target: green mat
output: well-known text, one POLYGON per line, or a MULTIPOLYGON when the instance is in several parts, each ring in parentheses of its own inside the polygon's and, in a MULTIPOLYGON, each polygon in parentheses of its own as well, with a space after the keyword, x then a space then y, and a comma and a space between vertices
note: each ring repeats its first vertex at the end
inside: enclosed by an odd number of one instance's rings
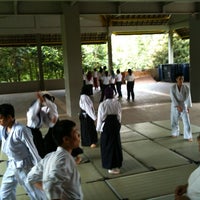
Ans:
MULTIPOLYGON (((156 125, 159 125, 160 126, 171 130, 170 120, 164 120, 160 121, 153 121, 152 123, 156 125)), ((191 124, 192 133, 199 133, 200 131, 200 127, 195 125, 191 124)), ((182 120, 179 121, 180 129, 180 133, 183 134, 183 125, 182 120)))
POLYGON ((145 122, 143 123, 129 124, 126 126, 130 128, 135 131, 136 131, 145 136, 151 139, 165 137, 170 136, 171 134, 170 130, 167 129, 159 126, 155 124, 153 124, 150 122, 145 122))
POLYGON ((125 143, 122 144, 124 150, 134 157, 146 166, 150 168, 156 169, 160 169, 164 168, 177 166, 187 164, 189 163, 189 161, 183 157, 164 147, 152 141, 148 140, 141 140, 141 141, 125 143))
POLYGON ((113 191, 119 196, 119 199, 123 199, 138 200, 146 199, 163 196, 169 194, 173 194, 175 189, 177 185, 184 184, 186 184, 189 176, 193 170, 197 168, 197 165, 191 164, 172 168, 149 172, 129 176, 125 177, 121 177, 113 179, 106 180, 106 181, 110 186, 113 191))

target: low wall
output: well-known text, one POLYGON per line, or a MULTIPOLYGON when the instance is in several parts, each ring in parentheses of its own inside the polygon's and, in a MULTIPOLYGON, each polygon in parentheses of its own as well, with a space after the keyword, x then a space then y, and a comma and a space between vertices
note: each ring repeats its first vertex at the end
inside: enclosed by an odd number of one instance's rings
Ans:
MULTIPOLYGON (((29 82, 24 82, 6 83, 0 83, 0 94, 4 94, 19 93, 29 92, 33 92, 41 90, 40 87, 40 82, 38 81, 27 81, 29 82)), ((58 80, 45 80, 44 83, 45 90, 56 90, 63 89, 65 88, 64 83, 64 79, 60 79, 58 80)))

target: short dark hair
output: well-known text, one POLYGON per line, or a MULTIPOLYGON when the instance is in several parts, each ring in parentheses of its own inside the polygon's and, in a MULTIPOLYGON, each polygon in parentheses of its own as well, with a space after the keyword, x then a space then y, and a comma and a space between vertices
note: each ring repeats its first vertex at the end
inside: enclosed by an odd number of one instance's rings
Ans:
POLYGON ((15 115, 15 111, 13 105, 6 103, 5 104, 1 104, 0 107, 0 115, 1 115, 7 118, 9 116, 13 117, 14 119, 15 115))
POLYGON ((105 88, 104 95, 106 99, 112 99, 113 97, 113 89, 109 86, 105 88))
POLYGON ((48 94, 44 94, 42 97, 47 99, 53 102, 55 101, 55 97, 48 94))
POLYGON ((181 71, 180 73, 176 73, 176 74, 175 78, 182 77, 184 77, 184 75, 181 71))
POLYGON ((90 94, 90 93, 89 89, 87 85, 84 85, 81 90, 81 94, 84 94, 89 96, 90 94))
POLYGON ((131 75, 132 74, 132 70, 130 69, 128 69, 128 74, 131 75))
POLYGON ((74 127, 76 126, 75 122, 74 122, 70 120, 61 120, 57 122, 53 129, 52 135, 54 140, 55 140, 55 143, 59 146, 63 144, 63 136, 64 138, 66 136, 71 137, 71 132, 73 128, 74 127))

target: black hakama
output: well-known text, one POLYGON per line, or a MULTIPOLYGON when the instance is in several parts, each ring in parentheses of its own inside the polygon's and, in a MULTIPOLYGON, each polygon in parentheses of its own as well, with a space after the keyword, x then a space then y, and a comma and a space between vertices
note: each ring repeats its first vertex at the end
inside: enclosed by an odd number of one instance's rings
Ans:
POLYGON ((30 130, 31 128, 31 131, 33 136, 33 140, 38 152, 38 153, 42 159, 43 157, 44 159, 45 154, 44 141, 42 134, 39 128, 32 128, 28 127, 30 130))
POLYGON ((96 144, 98 140, 96 128, 94 121, 84 110, 81 110, 81 112, 79 116, 80 121, 81 137, 81 142, 82 146, 90 146, 92 144, 96 144))
POLYGON ((102 164, 103 168, 110 169, 116 168, 120 168, 122 165, 123 158, 122 151, 121 143, 120 132, 121 125, 117 118, 117 115, 108 115, 105 121, 104 128, 103 126, 103 131, 101 134, 101 150, 102 164))

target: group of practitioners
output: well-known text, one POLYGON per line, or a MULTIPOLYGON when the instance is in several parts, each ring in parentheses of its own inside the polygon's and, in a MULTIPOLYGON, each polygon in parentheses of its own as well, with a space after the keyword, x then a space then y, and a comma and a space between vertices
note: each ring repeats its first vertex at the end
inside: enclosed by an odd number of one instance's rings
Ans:
POLYGON ((23 186, 28 195, 31 200, 55 200, 60 199, 64 200, 69 199, 83 199, 83 195, 81 187, 80 175, 77 168, 76 156, 83 152, 79 145, 95 148, 98 142, 98 132, 101 132, 100 146, 101 150, 102 166, 107 169, 109 174, 119 174, 123 159, 120 136, 121 116, 121 106, 118 100, 114 98, 114 93, 111 87, 105 88, 105 94, 104 101, 100 103, 98 111, 98 116, 96 116, 93 103, 90 97, 90 90, 84 85, 81 90, 79 103, 81 111, 79 117, 80 118, 81 136, 75 124, 72 120, 60 120, 55 102, 55 97, 47 93, 44 94, 40 92, 36 92, 36 98, 27 111, 27 124, 23 125, 15 120, 15 110, 12 104, 5 103, 0 105, 0 131, 1 151, 5 153, 8 158, 6 171, 3 176, 0 191, 0 200, 16 200, 16 188, 18 183, 23 186), (43 138, 41 130, 42 125, 48 127, 48 131, 43 138), (97 125, 94 123, 97 119, 97 125))
POLYGON ((18 183, 23 186, 26 192, 31 200, 79 199, 83 199, 79 172, 76 167, 76 156, 81 153, 80 142, 80 135, 75 123, 70 120, 59 120, 57 107, 54 101, 55 97, 47 93, 36 92, 36 98, 28 109, 27 112, 27 124, 25 125, 18 122, 15 118, 15 110, 12 104, 5 103, 0 105, 0 133, 1 151, 7 155, 7 167, 2 179, 0 191, 0 200, 16 200, 16 188, 18 183), (48 131, 43 138, 40 128, 45 125, 48 129, 48 131))
MULTIPOLYGON (((80 122, 81 136, 75 124, 72 120, 60 120, 55 102, 55 98, 49 94, 43 94, 39 92, 36 94, 37 98, 28 109, 27 114, 27 125, 22 125, 16 121, 14 107, 10 104, 5 103, 0 105, 0 133, 1 149, 8 157, 7 167, 2 179, 0 191, 0 200, 16 200, 16 188, 18 183, 24 187, 31 200, 50 200, 83 199, 83 195, 81 187, 80 175, 77 169, 77 163, 75 158, 81 151, 80 145, 95 148, 99 143, 101 152, 102 167, 108 170, 108 174, 119 174, 123 159, 122 149, 120 136, 121 120, 122 114, 120 101, 113 96, 115 92, 111 84, 104 89, 104 95, 102 100, 99 104, 96 116, 91 94, 91 89, 84 84, 81 91, 79 103, 81 111, 79 116, 80 122), (44 124, 49 128, 47 134, 43 137, 40 129, 44 124), (78 153, 73 153, 73 151, 78 149, 78 153), (100 134, 100 141, 98 141, 98 134, 100 134)), ((184 138, 190 142, 192 141, 192 136, 189 117, 189 109, 192 105, 189 87, 183 84, 184 78, 183 74, 178 74, 176 78, 177 83, 172 86, 170 92, 170 96, 172 101, 171 108, 171 114, 172 138, 179 137, 179 118, 182 118, 184 126, 184 138)), ((187 184, 177 187, 175 191, 175 200, 181 200, 188 199, 195 200, 200 199, 200 166, 191 175, 187 184)))
POLYGON ((135 81, 135 77, 133 72, 132 69, 128 69, 124 76, 120 71, 120 69, 116 69, 116 74, 113 69, 109 70, 108 71, 106 66, 103 67, 100 67, 100 69, 98 71, 95 67, 93 71, 89 71, 85 74, 83 71, 83 83, 89 88, 90 94, 91 95, 93 95, 93 86, 96 91, 100 86, 101 95, 100 100, 100 102, 102 102, 104 98, 104 94, 105 88, 109 86, 113 89, 114 93, 114 95, 117 95, 118 93, 118 98, 122 98, 122 93, 121 88, 122 84, 126 83, 127 93, 127 101, 130 101, 131 97, 133 102, 135 100, 134 87, 135 81))

